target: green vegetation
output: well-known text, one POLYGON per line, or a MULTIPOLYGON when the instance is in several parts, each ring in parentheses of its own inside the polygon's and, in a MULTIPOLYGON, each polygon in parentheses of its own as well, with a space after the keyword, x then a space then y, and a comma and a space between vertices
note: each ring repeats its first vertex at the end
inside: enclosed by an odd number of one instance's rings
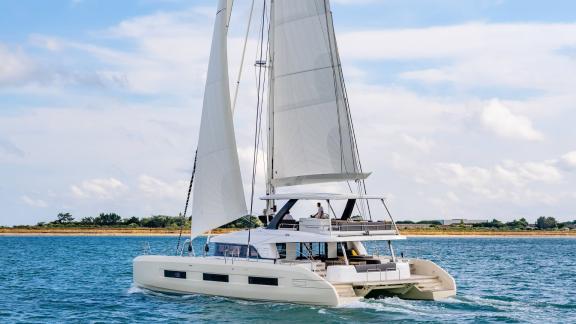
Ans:
POLYGON ((436 220, 426 220, 414 222, 415 221, 411 221, 407 220, 409 221, 399 221, 395 223, 398 224, 415 224, 434 225, 442 225, 442 223, 440 221, 436 220))
MULTIPOLYGON (((184 221, 184 227, 190 227, 190 218, 184 219, 180 216, 155 215, 150 217, 145 217, 141 218, 134 216, 127 218, 123 218, 119 215, 115 213, 102 213, 95 217, 82 217, 79 221, 75 221, 74 217, 69 213, 59 213, 56 220, 49 222, 39 222, 35 227, 60 228, 89 227, 140 228, 158 228, 175 229, 180 227, 184 221)), ((250 227, 255 228, 263 225, 258 218, 254 216, 245 216, 220 228, 246 228, 250 227)), ((31 226, 14 226, 20 228, 25 228, 31 226)))
POLYGON ((559 223, 554 217, 548 217, 542 216, 537 219, 536 224, 531 224, 524 218, 516 219, 510 222, 504 222, 494 219, 488 222, 469 224, 462 222, 458 224, 444 225, 439 221, 421 221, 417 222, 411 221, 398 221, 397 225, 414 224, 430 224, 430 229, 462 230, 471 231, 481 231, 485 230, 498 231, 517 231, 540 230, 544 230, 548 231, 553 230, 572 229, 576 229, 576 221, 559 223))
MULTIPOLYGON (((191 227, 190 218, 184 219, 180 216, 153 215, 153 216, 140 218, 135 216, 124 218, 115 213, 101 213, 96 217, 89 216, 80 218, 76 220, 71 213, 59 213, 54 221, 48 222, 40 222, 35 226, 19 225, 12 228, 134 228, 136 229, 141 228, 174 230, 179 228, 183 225, 185 229, 191 227)), ((428 230, 459 231, 533 231, 576 230, 576 220, 569 222, 560 223, 553 217, 540 216, 534 224, 529 224, 525 218, 516 219, 510 222, 504 222, 494 219, 488 222, 482 223, 469 224, 462 222, 458 224, 446 225, 442 225, 442 221, 434 220, 412 221, 406 220, 397 222, 398 225, 419 225, 417 229, 428 230)), ((236 229, 255 228, 263 225, 257 217, 248 215, 235 221, 220 227, 222 229, 236 229)))

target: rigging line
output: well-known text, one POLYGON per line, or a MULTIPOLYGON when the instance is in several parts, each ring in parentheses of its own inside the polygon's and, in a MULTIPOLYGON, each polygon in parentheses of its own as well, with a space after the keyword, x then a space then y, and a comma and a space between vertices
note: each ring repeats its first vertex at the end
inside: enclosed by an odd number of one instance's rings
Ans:
MULTIPOLYGON (((327 39, 329 47, 330 58, 331 62, 330 62, 333 73, 335 99, 338 123, 340 151, 340 158, 341 168, 348 172, 346 164, 344 160, 344 152, 342 134, 342 130, 340 110, 338 103, 338 81, 342 82, 343 84, 341 63, 339 59, 337 43, 335 37, 335 32, 333 26, 333 18, 331 25, 329 17, 331 13, 328 9, 327 0, 324 0, 324 10, 327 35, 327 39), (334 58, 333 47, 331 39, 330 31, 332 31, 332 35, 334 35, 334 49, 336 52, 336 58, 334 58), (336 68, 340 73, 340 80, 338 80, 337 73, 336 68)), ((346 98, 343 93, 344 99, 344 104, 348 111, 347 116, 349 120, 349 108, 347 104, 346 98)), ((348 180, 347 179, 346 183, 350 192, 354 192, 348 180)), ((359 213, 363 214, 357 203, 356 208, 359 213)), ((341 84, 341 88, 345 89, 345 85, 341 84)), ((351 153, 354 154, 354 148, 353 148, 351 153)))
MULTIPOLYGON (((177 256, 181 240, 184 224, 185 224, 186 216, 187 211, 191 194, 191 190, 193 186, 193 183, 196 170, 197 160, 197 154, 198 152, 196 148, 195 154, 193 168, 192 172, 188 189, 184 212, 182 215, 182 222, 181 222, 179 235, 176 250, 176 254, 177 256)), ((192 242, 189 243, 192 244, 192 242)))
MULTIPOLYGON (((254 200, 255 182, 257 166, 258 146, 259 131, 258 127, 260 124, 261 117, 262 99, 263 95, 261 95, 262 91, 262 72, 263 68, 260 63, 258 66, 258 79, 256 119, 255 127, 254 148, 252 172, 251 187, 250 209, 249 218, 248 236, 246 258, 250 258, 250 245, 251 235, 252 219, 254 200)), ((266 11, 266 2, 264 1, 261 24, 260 47, 260 54, 259 59, 261 62, 263 55, 264 34, 266 11)))
POLYGON ((325 18, 327 35, 328 43, 328 50, 330 54, 330 62, 332 69, 333 75, 335 100, 338 124, 339 141, 340 151, 340 165, 341 171, 343 168, 346 173, 348 172, 344 158, 344 150, 342 136, 342 129, 340 112, 340 108, 338 104, 338 82, 335 64, 334 59, 334 54, 332 50, 332 44, 330 32, 331 28, 330 29, 329 12, 328 7, 327 0, 324 0, 324 14, 325 18))
MULTIPOLYGON (((340 61, 338 43, 334 43, 337 61, 338 60, 337 65, 340 70, 340 75, 344 98, 345 104, 348 109, 347 110, 348 120, 350 124, 351 134, 351 143, 354 149, 356 157, 356 162, 361 173, 363 172, 356 135, 350 108, 349 107, 349 103, 346 85, 343 72, 342 71, 342 65, 340 61)), ((364 194, 367 194, 367 190, 365 180, 360 180, 364 194)), ((369 201, 367 199, 365 203, 368 209, 370 220, 372 220, 371 210, 369 201)))
POLYGON ((247 42, 249 35, 252 19, 254 8, 254 6, 255 0, 252 0, 249 18, 245 34, 245 37, 242 52, 239 70, 235 88, 232 106, 232 112, 234 112, 236 106, 239 90, 245 57, 246 50, 247 46, 247 42))
MULTIPOLYGON (((266 174, 267 166, 267 162, 264 153, 264 145, 262 125, 262 116, 264 113, 264 100, 266 100, 264 96, 268 79, 267 78, 268 73, 264 73, 264 78, 262 90, 262 100, 259 124, 258 126, 259 132, 259 139, 258 139, 262 157, 263 174, 266 174)), ((267 37, 266 49, 265 54, 267 58, 270 51, 270 39, 271 38, 267 37)), ((269 20, 267 24, 268 28, 268 34, 270 29, 269 20)))

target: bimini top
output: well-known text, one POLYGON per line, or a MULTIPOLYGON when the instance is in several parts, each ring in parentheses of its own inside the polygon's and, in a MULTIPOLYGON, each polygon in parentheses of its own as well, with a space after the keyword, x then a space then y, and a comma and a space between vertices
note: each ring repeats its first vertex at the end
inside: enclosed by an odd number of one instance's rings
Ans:
POLYGON ((377 199, 375 200, 385 199, 385 196, 371 195, 366 195, 350 193, 343 194, 337 193, 285 193, 281 194, 274 194, 260 197, 261 200, 288 200, 292 199, 303 200, 335 200, 364 199, 377 199))

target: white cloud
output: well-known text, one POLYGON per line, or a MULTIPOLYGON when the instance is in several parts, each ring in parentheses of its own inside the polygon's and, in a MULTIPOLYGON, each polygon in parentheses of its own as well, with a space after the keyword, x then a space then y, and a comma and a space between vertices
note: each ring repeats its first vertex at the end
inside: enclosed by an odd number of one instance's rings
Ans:
POLYGON ((509 108, 504 105, 497 99, 493 99, 490 103, 483 108, 481 115, 481 120, 484 126, 498 135, 507 138, 536 141, 544 139, 544 135, 534 128, 530 119, 524 116, 514 114, 509 108))
POLYGON ((550 183, 552 184, 560 182, 563 178, 562 174, 555 166, 553 161, 537 162, 525 162, 521 163, 513 161, 504 161, 504 162, 488 168, 475 166, 465 166, 459 163, 437 163, 432 174, 425 175, 421 176, 431 183, 439 181, 452 187, 482 195, 484 198, 496 200, 508 200, 516 202, 522 202, 540 195, 546 203, 552 201, 551 195, 540 193, 536 193, 531 189, 531 185, 537 183, 550 183))
POLYGON ((79 198, 113 199, 125 193, 128 189, 128 187, 120 181, 114 178, 104 178, 102 179, 92 179, 84 181, 78 185, 72 185, 70 188, 72 193, 74 197, 79 198))
POLYGON ((433 60, 428 68, 399 72, 401 78, 429 83, 452 83, 457 87, 508 87, 549 91, 553 93, 560 93, 576 88, 576 74, 567 72, 576 70, 576 61, 568 56, 561 54, 558 50, 576 44, 576 24, 511 24, 472 23, 459 25, 406 29, 395 29, 360 31, 345 33, 339 36, 341 51, 344 58, 356 60, 393 60, 397 61, 422 60, 433 60))
POLYGON ((38 199, 33 199, 26 195, 24 195, 20 197, 22 202, 32 207, 40 208, 44 208, 48 207, 48 205, 44 200, 38 199))
POLYGON ((185 200, 188 186, 187 182, 182 180, 169 183, 158 179, 148 175, 140 175, 138 178, 139 185, 138 186, 140 191, 144 193, 147 196, 154 199, 161 199, 168 198, 178 200, 183 202, 185 200))
POLYGON ((22 50, 10 51, 9 48, 0 43, 0 85, 13 85, 21 82, 27 78, 34 70, 34 65, 28 57, 24 54, 22 50))
POLYGON ((431 149, 435 146, 435 142, 432 140, 424 137, 418 138, 417 138, 404 134, 403 137, 404 142, 410 146, 415 148, 420 151, 425 152, 430 152, 431 149))
POLYGON ((576 151, 572 151, 563 155, 560 162, 562 166, 568 169, 576 169, 576 151))

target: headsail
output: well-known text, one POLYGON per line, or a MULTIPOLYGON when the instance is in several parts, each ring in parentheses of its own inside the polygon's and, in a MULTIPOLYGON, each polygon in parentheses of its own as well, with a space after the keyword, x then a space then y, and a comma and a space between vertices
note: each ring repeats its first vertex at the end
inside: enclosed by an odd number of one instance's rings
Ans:
POLYGON ((205 90, 197 154, 197 161, 193 195, 192 222, 191 231, 192 237, 230 222, 247 214, 234 130, 230 99, 227 56, 227 36, 229 13, 232 1, 228 0, 220 0, 218 6, 214 29, 205 90))
POLYGON ((269 140, 272 144, 270 149, 272 153, 270 181, 274 186, 282 186, 324 182, 364 179, 368 174, 361 173, 357 159, 352 127, 344 90, 341 70, 328 0, 272 0, 270 39, 271 81, 271 134, 269 140))

